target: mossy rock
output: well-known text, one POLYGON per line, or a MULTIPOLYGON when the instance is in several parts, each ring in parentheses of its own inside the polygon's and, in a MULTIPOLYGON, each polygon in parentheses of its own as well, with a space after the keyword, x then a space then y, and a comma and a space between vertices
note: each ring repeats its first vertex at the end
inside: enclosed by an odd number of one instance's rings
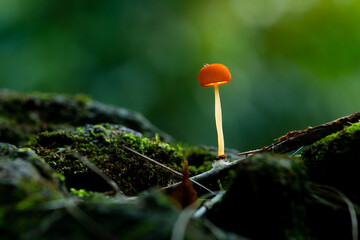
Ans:
POLYGON ((183 159, 182 154, 168 144, 161 142, 158 138, 150 139, 141 136, 141 134, 118 125, 110 124, 100 124, 98 125, 87 125, 84 127, 79 127, 73 131, 65 131, 61 130, 52 132, 44 132, 40 134, 32 141, 27 146, 31 148, 49 164, 55 171, 64 175, 66 180, 66 184, 68 188, 73 188, 104 192, 112 189, 99 175, 84 165, 74 154, 76 152, 98 167, 113 180, 117 183, 122 191, 128 195, 134 195, 153 186, 164 187, 171 183, 181 180, 178 176, 124 149, 124 145, 159 162, 181 173, 181 166, 183 159))
POLYGON ((236 177, 232 185, 221 201, 214 206, 206 216, 218 226, 228 231, 232 231, 244 236, 253 239, 265 239, 269 238, 276 239, 302 239, 309 233, 305 225, 306 219, 305 209, 309 194, 309 189, 306 179, 306 170, 304 164, 300 159, 287 157, 283 155, 263 154, 258 154, 239 163, 239 167, 236 172, 236 177))
POLYGON ((83 95, 67 95, 36 93, 28 94, 2 90, 0 93, 0 141, 10 143, 19 146, 23 145, 35 135, 41 132, 59 130, 59 129, 68 130, 87 124, 110 123, 119 124, 137 131, 148 137, 154 137, 156 133, 165 141, 170 142, 174 141, 171 136, 153 126, 144 116, 137 112, 133 112, 123 108, 107 105, 94 101, 88 97, 83 95))
POLYGON ((61 178, 57 174, 53 173, 50 167, 30 149, 19 149, 8 144, 0 144, 0 230, 2 235, 2 239, 18 239, 19 233, 30 231, 35 227, 47 221, 47 217, 45 213, 37 210, 45 203, 54 200, 58 200, 63 198, 65 194, 61 178))
MULTIPOLYGON (((154 239, 165 240, 171 238, 174 225, 179 215, 179 210, 168 197, 158 191, 153 191, 141 194, 137 199, 133 200, 126 199, 122 196, 113 196, 109 197, 102 194, 94 193, 90 193, 88 197, 79 199, 75 196, 68 195, 64 198, 53 199, 47 198, 42 198, 40 202, 23 207, 14 209, 6 205, 2 205, 0 219, 0 223, 1 239, 7 240, 20 239, 38 240, 65 239, 73 240, 102 239, 127 239, 131 240, 142 239, 154 239)), ((214 239, 195 223, 192 220, 188 225, 185 237, 190 240, 205 239, 214 239)))
POLYGON ((46 181, 50 184, 43 184, 46 185, 54 185, 57 190, 64 191, 64 177, 60 174, 54 172, 49 165, 30 148, 18 148, 15 146, 5 143, 0 143, 0 158, 2 170, 8 172, 8 174, 4 174, 2 180, 6 179, 8 177, 12 179, 5 182, 13 183, 17 183, 23 181, 28 182, 32 182, 32 179, 41 179, 38 181, 46 181), (15 167, 14 162, 20 164, 19 167, 15 167), (30 168, 24 167, 20 167, 21 165, 26 165, 30 168), (9 167, 5 162, 10 163, 9 167), (30 178, 27 181, 26 178, 30 178), (31 172, 26 172, 28 170, 31 172))
POLYGON ((331 186, 337 188, 350 198, 353 201, 360 203, 360 188, 354 187, 360 180, 360 122, 358 122, 324 138, 315 143, 302 153, 302 156, 307 166, 310 179, 315 182, 331 186))

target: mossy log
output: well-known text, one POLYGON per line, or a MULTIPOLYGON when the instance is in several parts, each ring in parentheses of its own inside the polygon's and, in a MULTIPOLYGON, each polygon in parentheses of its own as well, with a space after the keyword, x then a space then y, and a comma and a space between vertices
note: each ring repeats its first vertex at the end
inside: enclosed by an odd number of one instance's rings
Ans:
POLYGON ((323 184, 332 186, 340 190, 352 200, 360 204, 360 188, 356 187, 356 184, 360 182, 360 176, 359 172, 360 168, 360 122, 358 122, 346 127, 340 131, 332 134, 322 139, 315 143, 302 153, 302 156, 309 170, 308 173, 312 181, 323 184))

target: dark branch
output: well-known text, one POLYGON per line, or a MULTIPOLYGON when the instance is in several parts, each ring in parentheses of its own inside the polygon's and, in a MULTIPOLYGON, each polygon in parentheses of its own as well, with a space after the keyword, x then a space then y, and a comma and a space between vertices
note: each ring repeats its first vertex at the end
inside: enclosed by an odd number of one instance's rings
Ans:
POLYGON ((240 152, 239 156, 244 156, 262 152, 269 151, 279 153, 283 153, 292 151, 297 149, 303 146, 309 145, 331 134, 341 130, 346 126, 359 121, 360 119, 360 111, 352 114, 321 125, 314 127, 309 127, 305 130, 292 131, 281 137, 276 139, 278 141, 271 145, 259 149, 241 153, 240 152))

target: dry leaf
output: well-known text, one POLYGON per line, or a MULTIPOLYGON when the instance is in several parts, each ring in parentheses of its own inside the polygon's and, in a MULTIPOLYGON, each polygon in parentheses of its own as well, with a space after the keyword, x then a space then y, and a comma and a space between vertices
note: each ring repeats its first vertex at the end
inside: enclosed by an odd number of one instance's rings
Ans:
POLYGON ((183 178, 181 184, 176 187, 168 194, 175 202, 181 209, 185 208, 195 202, 198 198, 198 197, 189 179, 188 170, 188 162, 184 160, 183 171, 183 178))

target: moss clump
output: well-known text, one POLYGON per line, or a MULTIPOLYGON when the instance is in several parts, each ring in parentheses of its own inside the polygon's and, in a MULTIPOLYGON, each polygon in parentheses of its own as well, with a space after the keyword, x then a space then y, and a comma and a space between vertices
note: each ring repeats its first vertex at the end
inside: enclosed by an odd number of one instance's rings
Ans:
POLYGON ((58 172, 65 176, 67 187, 101 192, 111 190, 107 183, 75 157, 73 153, 76 152, 85 157, 99 168, 119 185, 120 189, 126 194, 131 195, 138 193, 153 186, 158 186, 163 187, 167 185, 172 181, 179 181, 178 177, 164 169, 122 148, 122 146, 126 146, 168 166, 181 173, 181 163, 183 160, 183 156, 168 144, 162 142, 158 140, 152 140, 143 137, 138 133, 118 125, 110 124, 100 124, 98 125, 88 125, 85 127, 80 127, 73 131, 65 131, 45 132, 38 135, 28 146, 36 151, 36 153, 44 158, 47 163, 58 172))
POLYGON ((360 121, 347 127, 340 131, 330 135, 322 139, 315 143, 303 152, 302 156, 309 170, 309 175, 312 180, 319 183, 329 185, 337 188, 345 193, 351 200, 360 202, 360 189, 352 187, 360 181, 360 176, 359 172, 360 166, 360 121))
POLYGON ((223 198, 213 209, 209 211, 208 217, 217 225, 226 230, 235 232, 246 237, 257 239, 265 239, 270 237, 276 239, 302 239, 307 235, 308 231, 305 225, 306 221, 305 211, 307 199, 309 195, 309 188, 306 181, 306 171, 303 162, 299 159, 290 158, 282 155, 264 154, 258 154, 240 163, 236 173, 237 175, 231 187, 223 198))
POLYGON ((200 174, 211 169, 215 159, 216 159, 217 155, 217 151, 212 150, 208 147, 204 146, 194 146, 190 147, 184 147, 183 150, 184 155, 188 162, 189 166, 189 171, 191 175, 195 175, 200 174))

